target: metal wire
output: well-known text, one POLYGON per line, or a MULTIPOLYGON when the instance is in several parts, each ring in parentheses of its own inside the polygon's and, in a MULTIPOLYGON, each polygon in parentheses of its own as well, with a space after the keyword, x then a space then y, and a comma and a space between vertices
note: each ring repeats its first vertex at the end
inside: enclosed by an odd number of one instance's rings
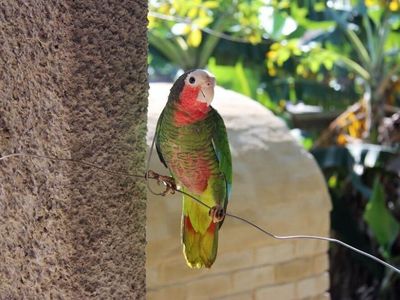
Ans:
MULTIPOLYGON (((367 257, 377 262, 399 274, 400 274, 400 270, 392 265, 370 254, 337 239, 319 236, 309 235, 290 235, 286 236, 276 235, 272 233, 252 222, 246 219, 231 213, 225 212, 225 216, 233 218, 254 228, 264 234, 272 238, 280 240, 306 239, 310 240, 321 240, 338 244, 351 250, 359 254, 367 257)), ((16 153, 7 155, 0 157, 0 161, 8 158, 17 157, 27 157, 60 161, 71 162, 94 168, 103 172, 113 175, 119 175, 138 178, 142 178, 146 179, 149 190, 156 195, 163 195, 163 193, 156 193, 151 190, 149 186, 149 179, 160 180, 156 178, 148 176, 150 161, 155 141, 154 137, 150 151, 146 168, 146 175, 141 175, 115 171, 111 171, 86 162, 73 159, 65 158, 47 157, 49 156, 23 153, 16 153)), ((175 191, 189 197, 194 201, 203 206, 209 209, 213 209, 211 207, 195 197, 186 192, 176 188, 175 191)))

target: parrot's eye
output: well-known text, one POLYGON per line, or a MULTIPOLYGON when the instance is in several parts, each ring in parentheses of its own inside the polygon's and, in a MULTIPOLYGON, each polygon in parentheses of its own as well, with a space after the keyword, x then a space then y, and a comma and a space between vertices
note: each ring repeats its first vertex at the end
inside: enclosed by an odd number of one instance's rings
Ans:
POLYGON ((190 77, 189 79, 189 83, 192 84, 194 84, 196 80, 195 79, 194 77, 190 77))

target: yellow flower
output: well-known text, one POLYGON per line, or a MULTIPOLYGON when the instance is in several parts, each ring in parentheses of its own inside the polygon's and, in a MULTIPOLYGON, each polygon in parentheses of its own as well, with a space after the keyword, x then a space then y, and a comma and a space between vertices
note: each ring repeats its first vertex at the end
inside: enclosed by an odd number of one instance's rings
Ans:
POLYGON ((273 67, 272 67, 268 69, 268 72, 270 76, 276 76, 277 72, 275 68, 273 67))
POLYGON ((389 4, 389 9, 392 11, 398 11, 400 7, 400 3, 399 3, 400 1, 398 0, 392 0, 389 4))
POLYGON ((365 4, 368 8, 369 7, 374 5, 376 1, 372 0, 365 0, 365 4))
POLYGON ((345 145, 347 142, 347 137, 346 139, 345 135, 341 134, 339 135, 338 135, 337 139, 337 143, 340 145, 345 145))
POLYGON ((277 55, 277 51, 272 50, 267 53, 267 57, 272 60, 276 59, 277 55))

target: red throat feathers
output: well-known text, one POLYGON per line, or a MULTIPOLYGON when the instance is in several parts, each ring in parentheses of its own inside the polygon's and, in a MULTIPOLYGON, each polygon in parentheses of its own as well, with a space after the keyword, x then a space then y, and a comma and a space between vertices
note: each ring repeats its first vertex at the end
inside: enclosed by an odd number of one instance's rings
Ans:
POLYGON ((177 110, 174 117, 176 124, 181 125, 186 125, 194 123, 205 118, 210 109, 209 104, 197 101, 198 94, 201 92, 199 87, 193 87, 185 85, 179 97, 179 101, 177 103, 177 110))

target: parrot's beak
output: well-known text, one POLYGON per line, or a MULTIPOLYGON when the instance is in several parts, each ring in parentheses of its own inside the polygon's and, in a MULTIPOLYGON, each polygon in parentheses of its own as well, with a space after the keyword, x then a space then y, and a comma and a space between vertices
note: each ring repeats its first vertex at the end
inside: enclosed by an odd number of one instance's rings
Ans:
POLYGON ((211 76, 207 76, 207 78, 204 83, 201 84, 199 93, 197 97, 197 101, 205 103, 207 103, 207 105, 210 105, 213 99, 214 95, 214 90, 216 83, 215 78, 211 76))

